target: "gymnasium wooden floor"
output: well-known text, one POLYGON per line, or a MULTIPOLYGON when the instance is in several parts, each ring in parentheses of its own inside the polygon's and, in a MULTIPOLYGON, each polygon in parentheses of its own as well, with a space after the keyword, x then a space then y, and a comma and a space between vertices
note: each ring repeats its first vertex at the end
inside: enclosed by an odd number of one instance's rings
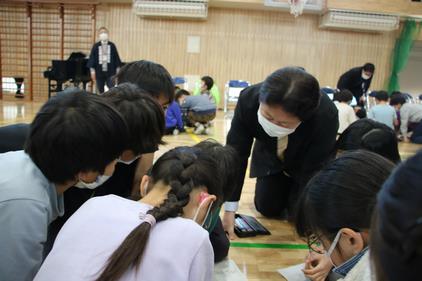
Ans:
MULTIPOLYGON (((229 258, 235 262, 240 270, 247 276, 247 280, 254 281, 266 281, 285 280, 276 270, 281 268, 300 263, 302 263, 307 252, 305 243, 296 236, 287 222, 271 219, 263 218, 255 209, 253 204, 254 188, 255 180, 247 178, 242 196, 239 212, 257 217, 260 222, 271 231, 272 235, 253 238, 245 238, 232 241, 232 246, 230 250, 229 258)), ((202 140, 209 138, 213 138, 221 142, 225 142, 225 137, 230 127, 232 113, 227 113, 219 112, 215 121, 212 135, 206 136, 197 136, 189 133, 176 136, 168 136, 164 138, 167 144, 161 147, 157 155, 159 155, 176 146, 185 145, 192 145, 202 140)), ((28 123, 32 120, 42 103, 22 101, 17 101, 12 97, 5 97, 3 101, 0 100, 0 126, 21 122, 28 123)), ((412 155, 422 147, 417 145, 400 143, 399 149, 403 159, 405 159, 412 155)), ((235 281, 227 276, 224 280, 235 281)))

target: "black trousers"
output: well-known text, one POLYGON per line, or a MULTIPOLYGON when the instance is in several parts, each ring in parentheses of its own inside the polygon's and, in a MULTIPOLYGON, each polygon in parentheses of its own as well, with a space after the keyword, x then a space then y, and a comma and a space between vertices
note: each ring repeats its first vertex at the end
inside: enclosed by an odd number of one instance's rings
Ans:
POLYGON ((98 94, 100 94, 104 93, 104 88, 106 84, 109 89, 111 89, 114 85, 114 84, 112 80, 112 77, 106 77, 105 75, 101 74, 100 75, 96 75, 96 82, 97 86, 98 94))
POLYGON ((284 217, 287 211, 289 215, 293 215, 295 206, 299 195, 298 185, 289 177, 283 173, 263 177, 258 177, 256 183, 255 196, 254 201, 256 209, 263 215, 267 217, 284 217))
POLYGON ((417 124, 413 130, 413 133, 410 139, 413 143, 422 144, 422 120, 421 120, 418 125, 417 124))
POLYGON ((166 127, 165 130, 165 135, 169 135, 173 134, 174 129, 176 129, 176 127, 166 127))

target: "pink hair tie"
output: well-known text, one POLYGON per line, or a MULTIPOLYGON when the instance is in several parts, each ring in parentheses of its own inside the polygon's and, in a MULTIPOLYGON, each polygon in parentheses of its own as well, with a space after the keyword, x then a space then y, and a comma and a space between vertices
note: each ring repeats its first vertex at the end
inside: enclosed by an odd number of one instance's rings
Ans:
POLYGON ((142 221, 147 223, 151 225, 152 228, 156 223, 156 220, 154 216, 150 214, 141 213, 140 212, 139 217, 142 221))

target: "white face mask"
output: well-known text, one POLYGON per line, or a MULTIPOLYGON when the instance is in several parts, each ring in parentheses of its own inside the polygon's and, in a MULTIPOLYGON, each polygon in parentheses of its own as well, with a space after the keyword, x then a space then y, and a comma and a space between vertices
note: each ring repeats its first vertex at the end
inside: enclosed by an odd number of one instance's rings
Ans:
MULTIPOLYGON (((266 119, 261 113, 261 107, 260 107, 257 112, 258 120, 259 123, 267 134, 271 137, 275 137, 280 138, 287 136, 295 131, 297 127, 292 129, 282 127, 275 124, 266 119)), ((298 127, 301 124, 299 123, 298 127)))
MULTIPOLYGON (((203 200, 200 204, 195 213, 193 217, 192 216, 192 220, 196 221, 197 218, 199 214, 199 210, 200 211, 202 206, 205 204, 206 200, 203 200)), ((207 212, 202 222, 201 223, 197 222, 202 226, 203 226, 210 212, 211 208, 213 204, 213 202, 211 202, 207 210, 207 212)))
POLYGON ((328 251, 325 252, 325 254, 330 260, 333 266, 335 267, 335 265, 331 259, 331 256, 334 250, 337 245, 342 233, 341 230, 339 230, 336 235, 328 250, 328 251))
POLYGON ((350 271, 350 268, 354 266, 359 260, 354 257, 361 256, 362 256, 365 251, 365 249, 348 260, 343 262, 341 265, 335 265, 331 258, 331 256, 339 241, 341 236, 342 232, 343 231, 339 230, 334 239, 328 251, 325 252, 326 257, 328 257, 333 267, 332 271, 344 277, 346 276, 348 271, 350 271))
POLYGON ((108 34, 103 32, 104 33, 100 33, 99 36, 99 38, 102 43, 106 43, 108 40, 108 34))
POLYGON ((87 183, 81 180, 79 180, 79 181, 75 186, 82 189, 94 189, 99 186, 101 185, 108 180, 111 176, 103 175, 99 175, 94 182, 90 183, 87 183))
POLYGON ((361 77, 363 78, 361 79, 367 80, 371 78, 371 76, 369 76, 364 73, 362 73, 361 77))
POLYGON ((125 161, 120 158, 116 161, 119 163, 122 163, 128 165, 132 164, 134 162, 141 157, 140 156, 139 154, 138 156, 137 156, 131 160, 125 161))

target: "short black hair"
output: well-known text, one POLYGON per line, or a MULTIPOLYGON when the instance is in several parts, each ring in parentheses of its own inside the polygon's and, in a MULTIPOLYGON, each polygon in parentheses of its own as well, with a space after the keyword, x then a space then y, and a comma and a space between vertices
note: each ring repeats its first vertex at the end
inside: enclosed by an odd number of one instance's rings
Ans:
POLYGON ((398 95, 390 99, 390 105, 393 106, 398 105, 398 104, 402 105, 406 103, 406 100, 404 96, 402 95, 398 95))
POLYGON ((187 90, 181 89, 177 89, 179 90, 176 90, 175 98, 176 102, 181 96, 186 95, 184 96, 189 96, 190 94, 187 90))
POLYGON ((101 97, 81 90, 53 97, 44 104, 31 124, 29 134, 25 146, 25 151, 49 181, 61 184, 74 180, 79 172, 86 171, 94 171, 103 173, 107 165, 119 157, 124 150, 127 138, 127 127, 121 114, 101 97))
POLYGON ((375 69, 375 65, 371 63, 365 63, 363 67, 363 70, 371 73, 374 73, 375 69))
POLYGON ((175 88, 173 80, 169 72, 161 65, 154 62, 149 61, 145 60, 141 60, 128 63, 122 67, 115 77, 117 83, 121 83, 128 82, 136 84, 140 88, 144 90, 153 96, 153 97, 158 99, 162 95, 168 98, 170 103, 174 100, 174 96, 175 88))
POLYGON ((204 76, 200 79, 203 81, 207 88, 207 90, 211 90, 212 86, 213 88, 214 82, 213 78, 209 77, 211 76, 204 76))
POLYGON ((348 102, 352 101, 353 97, 353 96, 352 92, 346 89, 339 91, 334 94, 334 100, 336 100, 340 102, 348 102))
POLYGON ((219 167, 218 175, 222 182, 223 186, 223 200, 219 201, 219 203, 226 201, 228 201, 234 192, 234 188, 239 175, 239 167, 235 164, 239 162, 239 157, 236 150, 232 147, 228 145, 223 146, 214 139, 207 139, 195 145, 194 147, 200 148, 203 152, 209 155, 219 163, 218 169, 219 167))
POLYGON ((394 91, 392 92, 390 97, 392 98, 398 96, 402 96, 402 93, 399 91, 394 91))
POLYGON ((319 105, 320 97, 321 97, 319 84, 316 78, 302 69, 295 67, 286 67, 275 71, 265 79, 260 89, 260 94, 259 98, 260 102, 270 105, 277 105, 282 107, 287 112, 297 117, 301 120, 309 119, 315 112, 319 105))
POLYGON ((385 91, 377 91, 375 94, 375 99, 382 101, 388 101, 389 97, 388 93, 385 91))
POLYGON ((298 201, 297 210, 295 221, 296 232, 302 237, 308 237, 312 235, 322 235, 330 239, 332 239, 340 229, 345 227, 353 229, 357 231, 370 228, 372 213, 376 203, 376 196, 385 180, 387 179, 394 167, 393 163, 381 156, 371 152, 360 150, 345 153, 330 163, 314 176, 309 182, 302 193, 298 201))
POLYGON ((145 91, 139 88, 135 84, 129 83, 123 83, 112 88, 104 94, 104 98, 109 102, 114 105, 123 117, 127 125, 129 134, 127 144, 125 148, 132 150, 135 155, 143 154, 155 150, 159 144, 163 144, 162 137, 164 135, 165 125, 164 113, 160 104, 145 91))
POLYGON ((353 122, 340 136, 337 141, 336 146, 337 150, 344 151, 363 149, 376 153, 386 158, 395 163, 399 163, 401 159, 398 148, 398 143, 396 135, 393 129, 384 124, 371 119, 364 118, 353 122))

